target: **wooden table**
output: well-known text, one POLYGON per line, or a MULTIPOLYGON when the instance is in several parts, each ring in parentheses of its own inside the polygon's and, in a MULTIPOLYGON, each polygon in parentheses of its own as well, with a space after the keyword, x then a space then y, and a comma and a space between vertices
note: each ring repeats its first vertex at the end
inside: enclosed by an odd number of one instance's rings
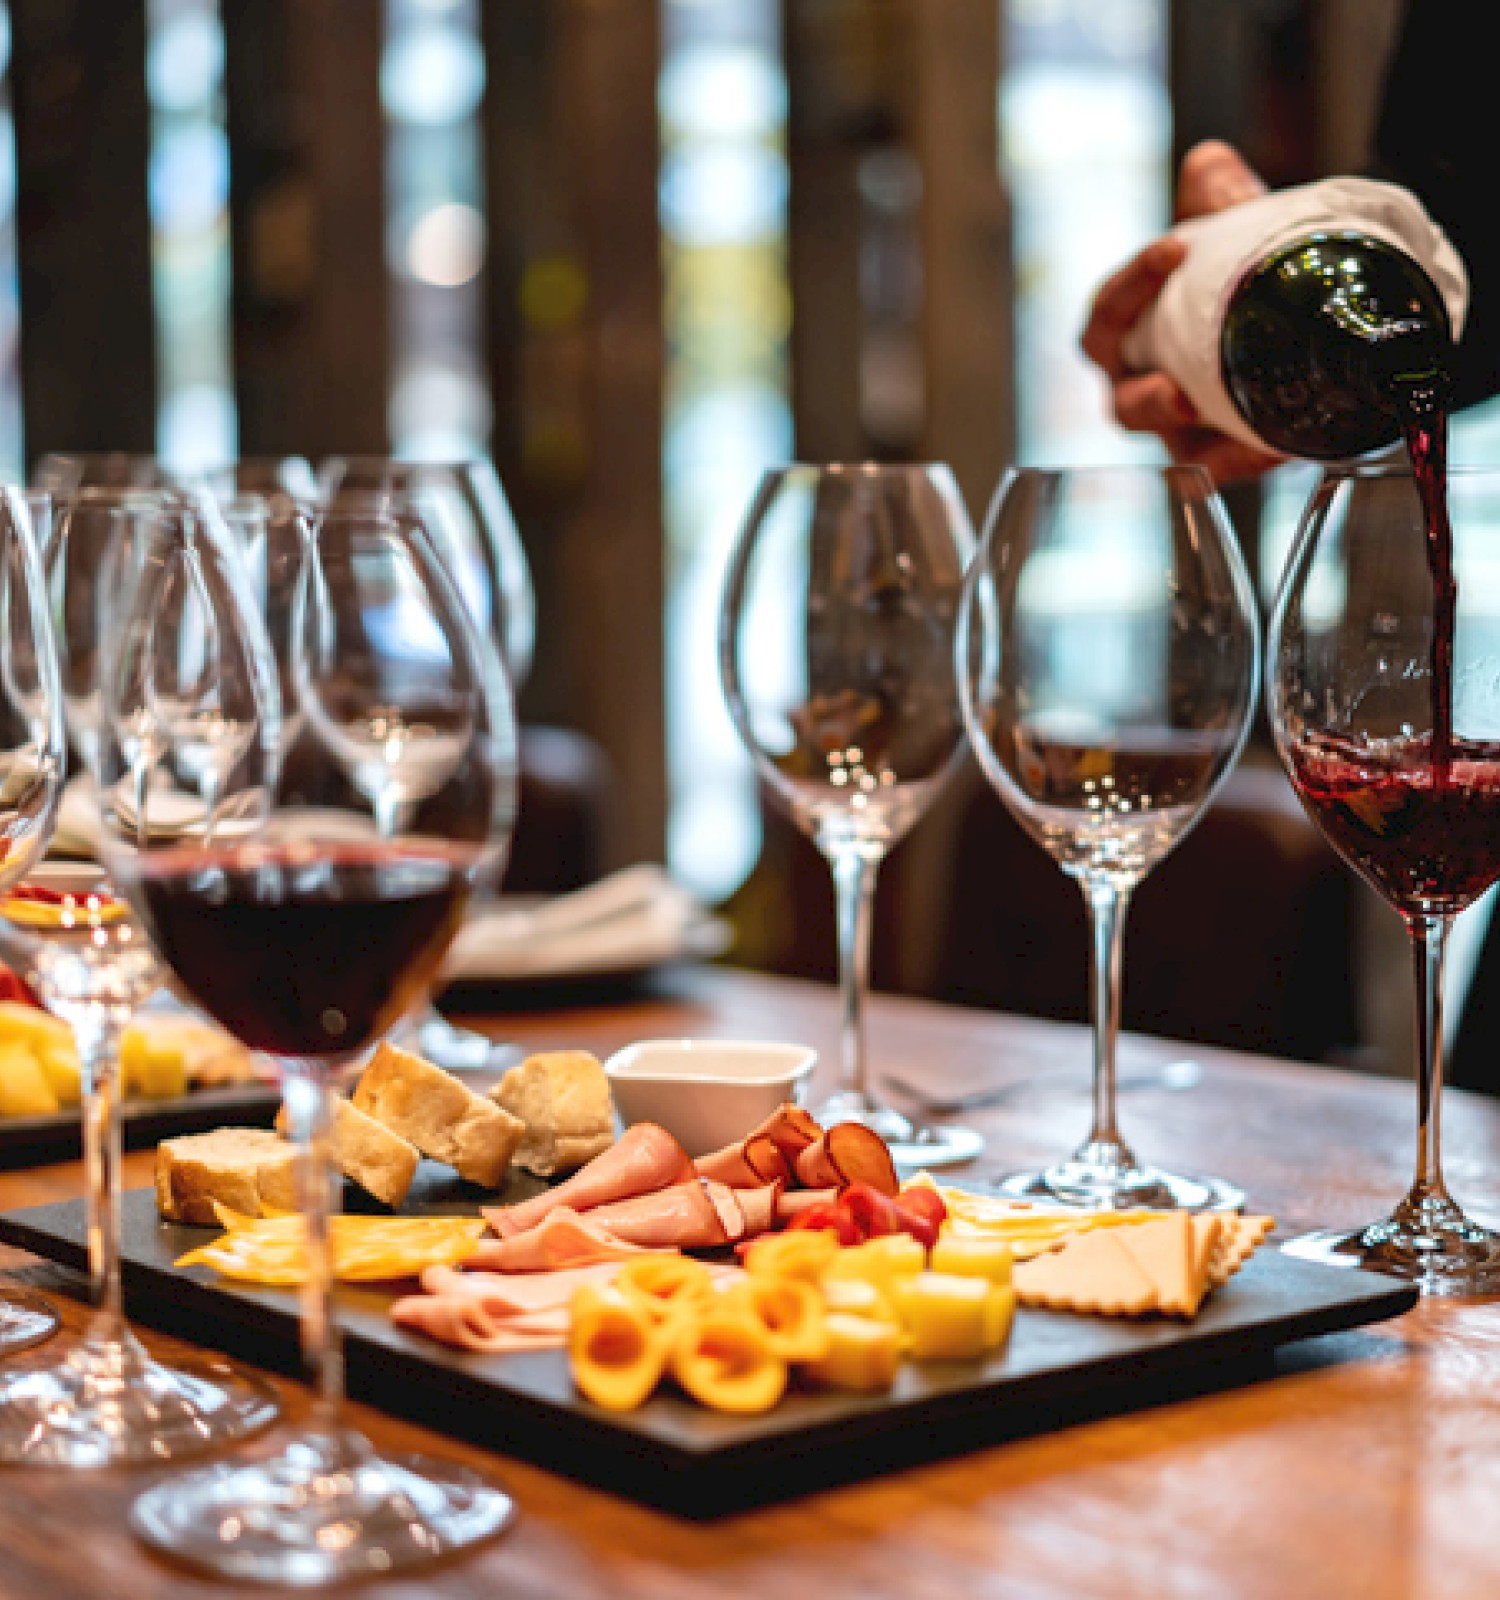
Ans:
MULTIPOLYGON (((434 1574, 378 1585, 369 1593, 518 1600, 972 1600, 976 1596, 1308 1600, 1471 1600, 1500 1592, 1500 1304, 1428 1302, 1397 1322, 1288 1347, 1258 1382, 1069 1425, 951 1460, 707 1524, 689 1524, 564 1480, 496 1453, 493 1457, 353 1406, 354 1420, 386 1448, 444 1452, 497 1473, 518 1499, 521 1518, 499 1542, 434 1574)), ((1216 1170, 1245 1184, 1253 1207, 1275 1213, 1282 1231, 1367 1221, 1404 1192, 1413 1144, 1414 1098, 1406 1085, 1135 1037, 1122 1044, 1127 1075, 1191 1054, 1204 1071, 1195 1089, 1138 1088, 1125 1098, 1126 1131, 1146 1159, 1216 1170)), ((994 1171, 1057 1156, 1086 1131, 1087 1040, 1080 1030, 880 996, 870 1014, 874 1069, 924 1075, 934 1089, 1036 1078, 981 1120, 991 1142, 982 1168, 994 1171)), ((223 1587, 161 1566, 133 1543, 124 1515, 143 1478, 18 1472, 0 1479, 0 1597, 195 1596, 223 1587)), ((495 1018, 491 1028, 530 1046, 610 1049, 633 1039, 687 1034, 802 1039, 833 1057, 838 1014, 829 989, 720 970, 669 975, 658 995, 632 1004, 495 1018)), ((1454 1093, 1446 1110, 1448 1177, 1464 1201, 1500 1212, 1500 1105, 1454 1093)), ((82 1187, 76 1165, 0 1175, 0 1209, 71 1196, 82 1187)), ((54 1268, 20 1261, 18 1276, 43 1288, 61 1281, 54 1268)), ((127 1182, 146 1182, 150 1155, 131 1156, 127 1182)), ((304 1403, 299 1384, 278 1384, 294 1418, 304 1403)), ((146 1342, 167 1355, 180 1345, 152 1334, 146 1342)), ((70 1326, 81 1321, 78 1306, 61 1300, 70 1326)))

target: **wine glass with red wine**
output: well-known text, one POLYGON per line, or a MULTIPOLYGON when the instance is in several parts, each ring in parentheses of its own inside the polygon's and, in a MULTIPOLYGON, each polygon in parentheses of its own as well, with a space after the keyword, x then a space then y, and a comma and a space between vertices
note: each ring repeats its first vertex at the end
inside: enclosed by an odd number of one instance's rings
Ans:
MULTIPOLYGON (((121 1154, 120 1038, 136 1009, 160 987, 161 968, 129 906, 98 861, 36 862, 0 900, 0 948, 42 1004, 71 1027, 76 1042, 81 1096, 89 1272, 95 1310, 83 1337, 0 1370, 0 1462, 73 1469, 159 1464, 226 1446, 268 1425, 278 1412, 274 1394, 262 1381, 222 1360, 155 1359, 131 1332, 123 1311, 120 1254, 121 1154)), ((101 672, 112 615, 110 598, 147 548, 169 539, 186 553, 177 578, 190 566, 196 577, 186 590, 210 605, 218 587, 218 558, 229 538, 205 502, 172 492, 86 488, 57 493, 47 558, 58 707, 76 748, 95 761, 102 743, 101 672)), ((232 674, 225 640, 201 624, 191 636, 172 625, 179 615, 159 619, 182 650, 174 677, 157 680, 150 714, 171 717, 211 785, 242 724, 231 695, 232 674)), ((122 784, 108 798, 116 819, 135 833, 166 836, 202 831, 212 820, 201 793, 189 798, 144 781, 122 784)), ((124 732, 136 759, 130 778, 149 779, 152 727, 143 719, 124 732)), ((4 670, 25 674, 25 653, 13 639, 4 670)))
POLYGON ((1005 1193, 1092 1208, 1222 1209, 1243 1203, 1242 1192, 1221 1178, 1183 1175, 1140 1160, 1118 1127, 1116 1079, 1124 925, 1131 893, 1192 828, 1235 763, 1248 731, 1259 675, 1259 628, 1250 582, 1222 502, 1198 468, 1124 465, 1055 470, 1019 468, 1008 471, 994 496, 981 546, 965 584, 958 651, 964 720, 984 774, 1020 825, 1082 889, 1092 934, 1091 1009, 1094 1040, 1093 1121, 1086 1139, 1067 1160, 1002 1181, 1005 1193))
MULTIPOLYGON (((311 1417, 269 1455, 170 1478, 137 1500, 133 1524, 150 1544, 226 1576, 289 1586, 336 1583, 421 1565, 500 1530, 513 1514, 508 1496, 460 1467, 382 1459, 343 1416, 329 1236, 331 1076, 374 1046, 423 995, 474 895, 496 879, 510 837, 515 797, 515 717, 499 657, 475 629, 420 523, 374 503, 354 514, 321 512, 310 530, 291 678, 308 729, 294 793, 281 786, 277 670, 256 601, 241 578, 213 624, 240 676, 235 703, 253 731, 214 788, 218 825, 167 835, 126 826, 127 807, 106 810, 105 856, 180 990, 239 1040, 278 1062, 293 1136, 300 1148, 300 1207, 307 1227, 302 1339, 316 1393, 311 1417), (308 767, 325 764, 326 785, 308 767)), ((170 576, 182 553, 166 545, 152 555, 125 597, 109 655, 100 776, 105 793, 137 788, 135 728, 144 720, 154 731, 151 791, 199 793, 198 763, 176 720, 154 717, 151 686, 178 681, 170 598, 191 592, 170 576)))
POLYGON ((1304 805, 1336 851, 1402 916, 1411 939, 1416 979, 1417 1150, 1413 1186, 1388 1217, 1350 1232, 1325 1231, 1288 1242, 1291 1253, 1394 1272, 1439 1295, 1500 1290, 1500 1237, 1472 1220, 1448 1191, 1440 1164, 1439 1111, 1443 1070, 1443 971, 1452 920, 1500 878, 1500 609, 1494 605, 1493 552, 1500 544, 1500 473, 1435 466, 1417 451, 1418 468, 1384 463, 1329 469, 1313 491, 1283 578, 1269 636, 1269 708, 1279 754, 1304 805))

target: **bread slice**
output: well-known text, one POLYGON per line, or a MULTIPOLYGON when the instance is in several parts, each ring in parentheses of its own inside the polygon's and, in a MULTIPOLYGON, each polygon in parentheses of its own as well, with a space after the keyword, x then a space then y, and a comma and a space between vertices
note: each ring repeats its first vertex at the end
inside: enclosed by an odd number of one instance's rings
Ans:
POLYGON ((608 1080, 599 1059, 585 1051, 560 1051, 533 1055, 509 1070, 490 1093, 490 1098, 526 1126, 514 1156, 515 1162, 540 1177, 551 1177, 577 1170, 615 1142, 614 1109, 608 1080))
POLYGON ((453 1167, 465 1180, 487 1188, 498 1188, 526 1129, 522 1122, 488 1098, 478 1094, 446 1071, 407 1051, 383 1041, 364 1070, 354 1090, 353 1104, 411 1143, 423 1154, 453 1167))
MULTIPOLYGON (((399 1206, 409 1192, 421 1155, 413 1144, 340 1095, 333 1098, 332 1144, 334 1161, 342 1173, 380 1201, 393 1208, 399 1206)), ((289 1131, 289 1119, 284 1106, 276 1117, 276 1129, 285 1137, 289 1131)))
POLYGON ((211 1226, 218 1222, 212 1204, 216 1201, 246 1215, 260 1216, 266 1208, 285 1211, 296 1210, 295 1151, 271 1129, 222 1127, 205 1133, 166 1139, 158 1146, 155 1175, 158 1209, 165 1220, 211 1226))

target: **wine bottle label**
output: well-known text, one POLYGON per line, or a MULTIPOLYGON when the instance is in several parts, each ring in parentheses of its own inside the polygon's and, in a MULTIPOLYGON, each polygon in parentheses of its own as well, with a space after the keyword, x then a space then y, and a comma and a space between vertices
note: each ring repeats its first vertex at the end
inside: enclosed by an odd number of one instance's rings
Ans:
POLYGON ((1135 371, 1164 370, 1179 383, 1207 423, 1252 446, 1266 448, 1238 410, 1225 385, 1220 359, 1222 325, 1228 302, 1247 272, 1284 248, 1317 233, 1358 233, 1406 253, 1425 271, 1444 299, 1455 339, 1463 328, 1469 297, 1468 275, 1457 251, 1411 191, 1389 183, 1350 176, 1282 190, 1176 226, 1171 232, 1189 246, 1187 258, 1168 280, 1162 292, 1125 339, 1124 355, 1135 371))

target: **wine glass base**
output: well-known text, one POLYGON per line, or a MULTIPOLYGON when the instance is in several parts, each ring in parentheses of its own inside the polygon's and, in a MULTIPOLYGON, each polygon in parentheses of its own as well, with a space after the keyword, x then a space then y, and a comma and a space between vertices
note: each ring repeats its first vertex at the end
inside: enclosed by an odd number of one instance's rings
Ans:
POLYGON ((135 1339, 122 1342, 84 1339, 56 1364, 13 1369, 0 1374, 0 1463, 88 1469, 157 1464, 197 1455, 238 1442, 268 1426, 280 1411, 274 1392, 261 1381, 222 1360, 188 1358, 169 1366, 152 1359, 135 1339))
POLYGON ((229 1578, 295 1588, 325 1586, 425 1566, 501 1533, 515 1517, 515 1504, 508 1495, 465 1467, 420 1457, 381 1459, 357 1435, 299 1437, 266 1461, 220 1463, 163 1481, 138 1498, 130 1515, 133 1528, 149 1546, 178 1560, 229 1578))
POLYGON ((1481 1297, 1500 1294, 1500 1236, 1472 1221, 1455 1208, 1454 1215, 1441 1226, 1413 1227, 1396 1215, 1359 1230, 1323 1229, 1296 1236, 1280 1245, 1284 1254, 1333 1266, 1363 1268, 1414 1281, 1424 1295, 1443 1297, 1481 1297))
POLYGON ((1188 1177, 1149 1167, 1095 1169, 1082 1163, 1068 1162, 1040 1172, 1015 1174, 996 1183, 995 1191, 1011 1198, 1048 1202, 1088 1210, 1240 1211, 1245 1204, 1245 1192, 1225 1180, 1212 1177, 1188 1177))
POLYGON ((26 1291, 12 1289, 0 1294, 0 1355, 11 1354, 30 1348, 50 1338, 59 1328, 60 1320, 55 1310, 43 1299, 26 1291))
POLYGON ((879 1134, 899 1168, 941 1168, 975 1160, 984 1150, 984 1138, 976 1129, 960 1126, 915 1123, 901 1113, 857 1094, 837 1094, 810 1111, 813 1117, 825 1128, 841 1122, 859 1122, 879 1134))

